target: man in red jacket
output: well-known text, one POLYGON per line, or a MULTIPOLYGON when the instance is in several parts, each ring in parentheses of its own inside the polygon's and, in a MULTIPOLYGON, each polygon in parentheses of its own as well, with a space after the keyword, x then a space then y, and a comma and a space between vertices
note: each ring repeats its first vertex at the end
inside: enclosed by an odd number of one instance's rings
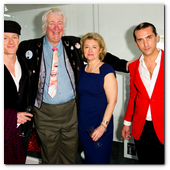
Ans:
POLYGON ((130 77, 130 96, 129 100, 128 105, 124 119, 124 125, 122 131, 122 135, 124 139, 129 139, 131 136, 129 129, 132 121, 132 134, 135 140, 135 144, 139 161, 139 163, 146 164, 164 164, 164 51, 157 48, 158 35, 156 29, 154 25, 145 22, 140 24, 135 28, 133 33, 135 44, 143 54, 135 61, 129 65, 130 77))

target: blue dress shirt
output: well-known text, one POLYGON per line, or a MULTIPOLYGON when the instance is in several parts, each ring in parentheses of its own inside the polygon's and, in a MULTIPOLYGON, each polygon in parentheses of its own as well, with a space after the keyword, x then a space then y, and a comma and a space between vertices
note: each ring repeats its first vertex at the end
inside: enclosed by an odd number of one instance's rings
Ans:
POLYGON ((56 47, 57 47, 57 53, 59 58, 57 78, 57 91, 56 95, 52 98, 51 97, 48 93, 48 88, 50 77, 51 69, 53 54, 53 49, 52 51, 53 46, 48 40, 46 36, 44 37, 43 46, 43 51, 45 64, 46 70, 46 76, 44 88, 43 98, 43 102, 50 104, 57 104, 64 103, 71 100, 71 99, 75 98, 73 88, 68 74, 65 66, 63 45, 62 40, 60 40, 56 47))

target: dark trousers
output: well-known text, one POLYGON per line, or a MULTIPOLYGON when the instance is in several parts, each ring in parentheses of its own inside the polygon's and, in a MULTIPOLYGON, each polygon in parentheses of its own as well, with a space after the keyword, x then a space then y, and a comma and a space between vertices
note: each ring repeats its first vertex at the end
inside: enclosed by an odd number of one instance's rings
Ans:
POLYGON ((135 144, 137 152, 138 160, 139 158, 139 163, 144 164, 164 164, 164 146, 158 139, 154 129, 152 121, 146 121, 145 124, 143 131, 139 139, 140 140, 135 140, 135 144))
POLYGON ((76 163, 76 159, 78 143, 78 128, 77 109, 75 99, 73 99, 68 102, 61 104, 52 105, 44 103, 42 103, 42 107, 40 109, 34 108, 34 114, 35 126, 39 137, 41 142, 41 147, 42 163, 45 164, 74 164, 76 163))

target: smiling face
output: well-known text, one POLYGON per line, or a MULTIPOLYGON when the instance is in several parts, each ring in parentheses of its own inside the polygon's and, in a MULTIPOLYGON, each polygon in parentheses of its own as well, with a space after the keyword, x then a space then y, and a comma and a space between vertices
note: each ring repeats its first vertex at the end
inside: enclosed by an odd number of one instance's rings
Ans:
POLYGON ((6 33, 5 31, 4 36, 4 55, 15 55, 18 48, 19 42, 19 38, 18 34, 14 33, 6 33))
POLYGON ((47 17, 47 22, 46 33, 48 41, 54 46, 56 46, 59 42, 61 38, 63 35, 64 30, 63 25, 63 17, 55 14, 48 14, 47 17))
POLYGON ((84 55, 87 60, 87 61, 98 60, 99 60, 99 55, 102 51, 102 48, 100 48, 99 43, 96 41, 92 39, 87 39, 86 41, 85 39, 84 45, 83 52, 84 50, 84 55))

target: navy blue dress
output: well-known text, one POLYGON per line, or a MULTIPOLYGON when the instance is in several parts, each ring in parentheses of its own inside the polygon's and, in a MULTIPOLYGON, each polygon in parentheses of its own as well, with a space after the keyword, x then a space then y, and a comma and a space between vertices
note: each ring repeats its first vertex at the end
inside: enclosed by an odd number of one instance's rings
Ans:
POLYGON ((111 117, 107 130, 103 135, 98 141, 99 142, 103 145, 97 148, 95 147, 96 143, 92 141, 86 130, 89 127, 93 125, 94 129, 98 127, 102 121, 105 111, 107 104, 107 100, 106 95, 104 89, 104 77, 109 73, 115 73, 114 69, 108 64, 104 63, 99 69, 100 70, 100 74, 93 73, 89 73, 85 72, 85 66, 81 67, 80 77, 79 81, 78 88, 80 94, 79 107, 79 119, 78 123, 79 135, 85 154, 85 159, 87 164, 109 164, 110 162, 110 156, 113 138, 113 116, 111 117))

